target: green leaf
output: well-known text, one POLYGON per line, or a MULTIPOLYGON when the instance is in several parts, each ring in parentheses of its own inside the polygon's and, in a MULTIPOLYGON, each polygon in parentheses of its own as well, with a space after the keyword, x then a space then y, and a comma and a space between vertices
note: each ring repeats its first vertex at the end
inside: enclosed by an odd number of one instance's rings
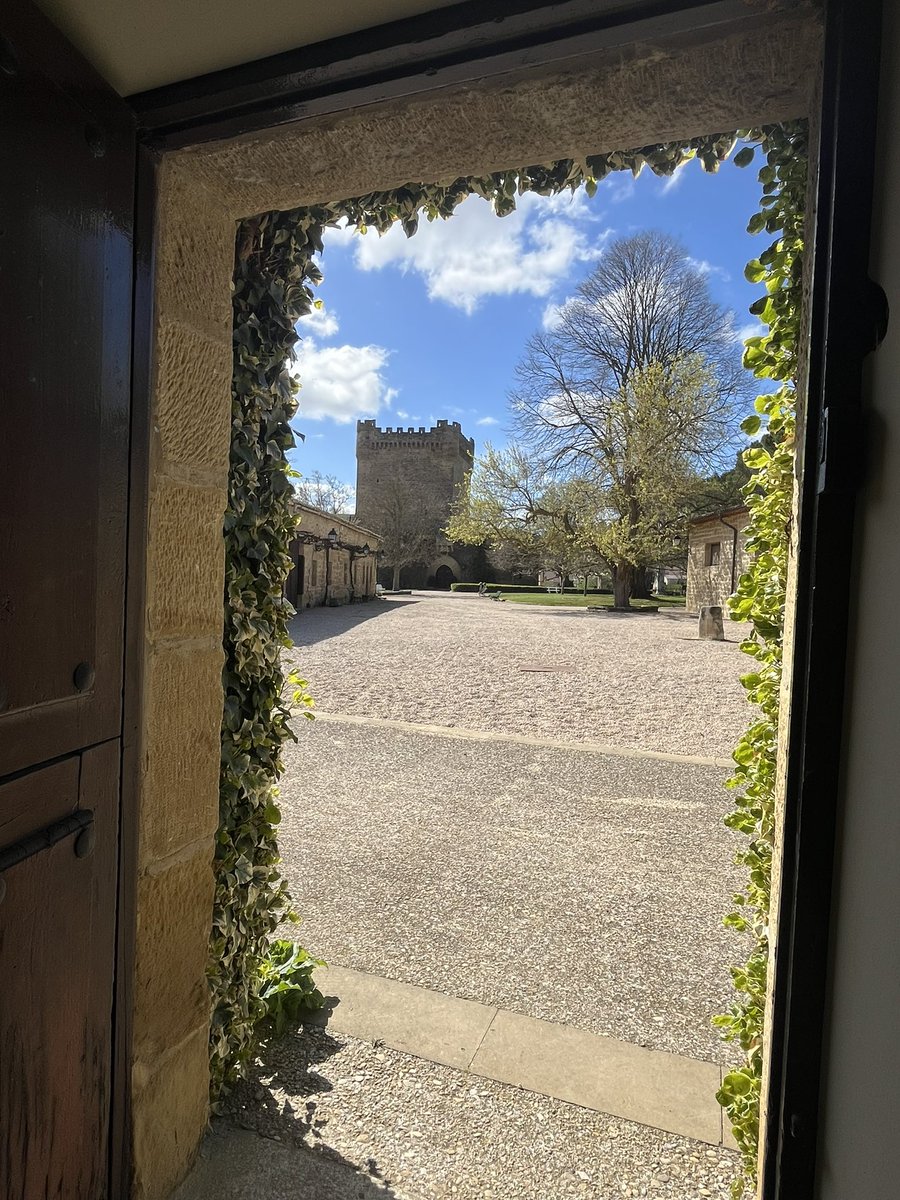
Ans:
POLYGON ((735 155, 733 160, 735 165, 739 167, 745 167, 753 161, 755 151, 753 146, 744 146, 735 155))
POLYGON ((752 436, 758 432, 762 423, 759 415, 753 414, 744 419, 740 427, 745 434, 752 436))

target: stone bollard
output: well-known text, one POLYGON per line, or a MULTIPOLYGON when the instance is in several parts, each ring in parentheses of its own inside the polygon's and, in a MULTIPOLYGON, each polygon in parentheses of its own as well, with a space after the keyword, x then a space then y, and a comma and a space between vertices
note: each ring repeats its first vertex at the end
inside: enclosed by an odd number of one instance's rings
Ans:
POLYGON ((721 606, 704 606, 700 608, 699 623, 699 638, 710 640, 725 640, 723 618, 723 610, 721 606))

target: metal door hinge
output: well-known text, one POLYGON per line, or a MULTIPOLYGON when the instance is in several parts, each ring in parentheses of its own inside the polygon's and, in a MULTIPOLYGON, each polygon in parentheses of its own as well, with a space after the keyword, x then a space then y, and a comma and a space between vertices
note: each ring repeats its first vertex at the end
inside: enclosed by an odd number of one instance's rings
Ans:
POLYGON ((885 338, 888 328, 890 313, 889 303, 885 292, 881 285, 869 279, 867 283, 865 305, 865 317, 866 335, 864 339, 864 353, 868 354, 876 350, 885 338))

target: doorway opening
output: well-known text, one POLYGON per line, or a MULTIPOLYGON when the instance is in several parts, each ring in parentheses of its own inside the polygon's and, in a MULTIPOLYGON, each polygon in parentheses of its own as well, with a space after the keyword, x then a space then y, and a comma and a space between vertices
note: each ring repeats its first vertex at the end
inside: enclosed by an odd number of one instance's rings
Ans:
POLYGON ((451 567, 445 564, 441 564, 437 569, 435 573, 435 587, 442 590, 449 590, 454 582, 459 582, 451 567))
MULTIPOLYGON (((480 1075, 483 1071, 487 1072, 487 1077, 498 1083, 522 1083, 522 1079, 535 1078, 521 1073, 521 1064, 517 1067, 511 1066, 507 1056, 498 1051, 500 1061, 494 1064, 492 1073, 478 1061, 482 1043, 489 1045, 486 1053, 490 1053, 490 1040, 487 1036, 499 1018, 501 1029, 504 1021, 510 1021, 514 1024, 519 1017, 537 1022, 532 1033, 537 1037, 551 1040, 555 1035, 552 1029, 545 1029, 544 1026, 553 1026, 559 1023, 554 1021, 551 1016, 549 1020, 544 1016, 521 1012, 514 1007, 507 1008, 496 1003, 487 1004, 466 994, 464 984, 457 987, 457 994, 448 993, 438 988, 422 987, 419 983, 389 975, 380 975, 370 970, 362 972, 364 979, 355 978, 360 973, 357 969, 338 962, 332 968, 332 978, 341 978, 345 1004, 350 1000, 349 1007, 335 1019, 340 1023, 355 1008, 363 1010, 374 1005, 377 1010, 379 1004, 386 1005, 394 1011, 410 1007, 410 1005, 421 1004, 426 1008, 442 1001, 435 1001, 435 996, 444 996, 445 1000, 457 1000, 465 1005, 476 1004, 486 1009, 487 1024, 474 1039, 478 1044, 469 1055, 469 1047, 465 1043, 459 1052, 467 1060, 462 1065, 468 1070, 480 1075), (394 993, 388 995, 387 999, 380 993, 373 997, 371 988, 386 988, 388 994, 394 988, 394 993), (402 991, 405 986, 415 990, 415 996, 402 991), (397 987, 401 989, 401 999, 396 993, 397 987), (519 1071, 515 1078, 510 1078, 510 1074, 519 1071), (419 996, 417 992, 424 992, 425 996, 419 996)), ((668 1102, 668 1113, 657 1110, 652 1119, 648 1114, 647 1110, 628 1106, 620 1097, 617 1099, 607 1094, 602 1097, 595 1096, 593 1103, 586 1101, 580 1092, 573 1102, 582 1104, 609 1118, 610 1113, 626 1121, 641 1123, 640 1112, 644 1114, 646 1124, 652 1125, 655 1120, 657 1129, 680 1136, 699 1138, 708 1144, 718 1148, 725 1145, 727 1138, 717 1109, 710 1105, 705 1108, 701 1102, 697 1111, 687 1116, 683 1111, 677 1118, 671 1115, 671 1110, 683 1101, 685 1092, 695 1088, 702 1092, 703 1086, 694 1077, 699 1069, 701 1075, 705 1071, 709 1077, 707 1082, 715 1085, 706 1095, 714 1094, 721 1080, 721 1064, 688 1055, 672 1054, 671 1050, 657 1044, 654 1049, 663 1054, 671 1054, 672 1058, 681 1058, 687 1061, 670 1064, 677 1075, 668 1102), (672 1128, 673 1122, 679 1122, 676 1130, 672 1128), (687 1071, 687 1076, 683 1078, 679 1073, 687 1071)), ((639 739, 637 745, 618 746, 626 752, 618 756, 630 761, 635 757, 635 751, 640 759, 642 751, 649 760, 656 762, 666 761, 681 768, 685 767, 704 768, 709 767, 719 770, 727 765, 727 760, 717 756, 711 753, 705 755, 676 750, 672 752, 671 744, 667 741, 662 746, 642 746, 639 739)), ((644 808, 656 813, 664 811, 677 811, 688 813, 696 811, 693 801, 669 803, 664 796, 654 794, 650 796, 628 795, 616 797, 614 803, 623 807, 618 811, 644 808)), ((557 776, 561 773, 559 767, 550 763, 556 739, 538 736, 533 746, 529 739, 529 735, 524 735, 524 741, 518 741, 513 733, 514 744, 518 746, 528 745, 532 747, 530 760, 527 766, 536 773, 545 773, 557 776), (536 756, 533 752, 536 747, 540 747, 541 754, 536 756), (540 760, 542 756, 549 761, 543 764, 540 760)), ((712 139, 701 140, 700 147, 693 145, 679 147, 675 156, 677 165, 700 150, 711 147, 717 158, 725 157, 731 149, 734 139, 719 136, 712 139)), ((523 675, 554 673, 561 675, 578 671, 578 664, 566 663, 557 661, 537 664, 530 662, 518 663, 516 669, 523 675)), ((308 215, 298 218, 298 214, 291 214, 291 218, 304 232, 310 244, 314 246, 320 245, 321 234, 315 233, 310 237, 308 232, 316 219, 323 225, 334 219, 337 214, 333 210, 332 213, 318 214, 313 218, 308 215)), ((583 740, 587 745, 587 749, 597 751, 604 760, 604 767, 609 766, 605 760, 615 759, 617 742, 613 741, 611 745, 597 744, 595 740, 582 732, 574 736, 573 741, 583 740)), ((370 713, 358 713, 336 712, 329 706, 322 715, 328 735, 328 725, 339 725, 342 718, 351 717, 351 723, 358 725, 365 722, 370 713)), ((695 397, 698 385, 696 380, 693 376, 685 382, 679 373, 677 381, 673 375, 667 376, 666 385, 670 390, 666 393, 668 405, 672 399, 672 389, 676 387, 687 392, 691 397, 695 397)), ((622 1037, 614 1039, 616 1044, 616 1052, 626 1056, 631 1052, 626 1048, 638 1046, 642 1049, 646 1048, 648 1040, 646 1034, 635 1034, 632 1039, 622 1037)), ((546 1079, 547 1062, 543 1062, 538 1069, 538 1076, 544 1080, 543 1087, 537 1089, 540 1094, 571 1102, 573 1098, 571 1092, 564 1092, 561 1096, 546 1079)), ((456 729, 457 733, 450 735, 458 740, 467 733, 476 733, 476 741, 485 744, 485 739, 480 736, 480 731, 468 729, 460 722, 450 720, 446 722, 433 722, 444 727, 444 731, 456 729)), ((652 640, 651 636, 644 660, 639 659, 629 664, 633 674, 643 669, 646 673, 649 664, 659 657, 659 648, 651 646, 652 640)), ((792 136, 792 149, 796 150, 797 140, 803 136, 798 128, 790 134, 782 136, 781 131, 760 131, 759 138, 764 141, 768 139, 776 142, 781 136, 785 145, 792 136)), ((426 433, 422 430, 395 431, 389 428, 384 433, 386 437, 392 437, 399 447, 400 443, 408 449, 412 447, 412 443, 405 434, 417 437, 426 433)), ((421 724, 421 714, 418 719, 406 722, 397 719, 396 715, 383 718, 373 718, 377 720, 382 719, 392 724, 392 729, 410 736, 415 731, 405 727, 421 724), (403 725, 402 730, 395 728, 403 725)), ((524 821, 525 832, 541 830, 542 820, 538 805, 529 816, 520 812, 516 815, 524 821)), ((474 606, 470 609, 471 617, 480 624, 484 615, 490 611, 481 606, 482 597, 470 595, 465 597, 465 603, 478 606, 478 617, 474 606)), ((579 164, 566 163, 566 172, 561 179, 557 177, 555 181, 556 191, 571 183, 570 176, 583 170, 579 164)), ((776 403, 763 397, 757 408, 761 415, 753 429, 745 428, 745 432, 750 436, 758 431, 764 417, 768 416, 766 405, 776 403)), ((411 813, 409 823, 411 828, 428 830, 430 820, 421 813, 411 813)), ((362 745, 350 753, 355 762, 365 764, 371 757, 371 750, 362 745)), ((440 743, 430 753, 439 763, 449 759, 448 747, 440 743)), ((310 278, 318 275, 318 269, 310 267, 311 255, 307 255, 301 270, 301 278, 310 278)), ((595 557, 604 557, 604 565, 608 568, 613 565, 610 560, 609 542, 599 542, 606 550, 595 549, 595 557)), ((377 639, 380 626, 383 632, 385 626, 384 622, 367 622, 365 629, 367 635, 371 634, 372 639, 377 639)), ((488 865, 483 863, 477 866, 476 871, 478 878, 490 885, 492 881, 488 865)), ((765 337, 758 337, 751 339, 751 351, 755 350, 757 354, 766 354, 765 337)), ((354 675, 351 662, 346 659, 341 666, 352 686, 358 681, 358 676, 354 675)), ((491 825, 489 821, 479 840, 484 845, 489 846, 493 844, 490 834, 499 832, 495 829, 491 830, 491 825)), ((698 280, 709 271, 709 264, 705 264, 705 268, 692 267, 694 285, 699 286, 698 280)), ((471 885, 471 881, 464 877, 453 879, 453 888, 458 889, 461 894, 465 894, 467 882, 471 885)), ((366 899, 361 893, 366 890, 358 888, 358 881, 351 881, 350 887, 355 898, 364 904, 366 899)), ((727 1150, 721 1149, 722 1158, 716 1162, 716 1170, 721 1171, 730 1165, 727 1150)), ((611 517, 604 515, 598 534, 606 535, 614 522, 611 517)), ((413 687, 409 693, 409 702, 413 709, 419 709, 421 698, 413 687)), ((581 814, 581 822, 577 813, 569 813, 567 823, 573 828, 579 828, 585 814, 581 814)), ((656 940, 656 934, 638 934, 638 940, 645 948, 656 940)), ((484 662, 492 658, 496 661, 500 656, 493 652, 494 648, 484 648, 479 655, 484 662)), ((376 206, 373 211, 365 210, 365 224, 377 222, 379 210, 376 206)), ((683 371, 685 360, 692 369, 696 365, 691 358, 692 350, 683 360, 678 358, 677 365, 678 372, 683 371)), ((624 598, 625 604, 616 605, 620 610, 626 606, 630 598, 630 591, 618 591, 614 599, 618 601, 624 598)), ((530 712, 529 706, 524 704, 513 717, 521 723, 530 712)), ((238 264, 247 259, 252 259, 254 252, 252 244, 243 257, 240 247, 238 254, 238 264)), ((640 159, 639 165, 648 160, 653 162, 653 156, 646 151, 636 152, 635 157, 640 159)), ((653 1089, 652 1075, 648 1074, 645 1081, 644 1100, 653 1089)), ((390 536, 390 530, 385 524, 375 532, 387 542, 390 536)), ((324 779, 319 790, 323 794, 333 795, 333 789, 324 779)), ((581 1030, 594 1037, 609 1038, 610 1032, 608 1026, 599 1036, 591 1030, 581 1030)), ((503 680, 495 679, 490 686, 493 690, 510 686, 503 680)), ((553 947, 549 945, 544 947, 541 958, 546 962, 552 955, 553 947)), ((359 782, 354 786, 357 797, 364 795, 369 797, 370 793, 360 789, 366 786, 359 782)), ((461 681, 457 680, 455 689, 450 698, 465 696, 465 691, 458 686, 461 681)), ((542 792, 531 787, 527 789, 530 797, 540 801, 542 792)), ((299 872, 297 879, 304 881, 302 886, 308 887, 308 870, 299 872)), ((334 960, 334 953, 325 947, 314 946, 314 951, 325 953, 334 960)), ((332 651, 337 640, 331 632, 325 635, 332 651)), ((458 830, 451 838, 445 830, 445 846, 458 839, 458 830)), ((513 889, 513 894, 527 894, 527 888, 521 884, 513 889)), ((656 165, 664 167, 671 165, 671 160, 657 158, 656 165)), ((669 549, 674 554, 674 538, 671 531, 663 531, 663 535, 668 537, 673 544, 669 549)), ((446 1066, 447 1051, 442 1051, 443 1057, 439 1057, 433 1061, 446 1066)), ((323 741, 320 750, 320 756, 323 762, 327 757, 327 749, 323 741)), ((344 206, 333 206, 334 209, 346 209, 355 205, 359 206, 361 202, 351 202, 344 206)), ((715 1186, 726 1187, 730 1184, 730 1180, 718 1179, 715 1186)), ((277 214, 271 219, 274 225, 285 218, 285 214, 277 214)), ((359 224, 364 223, 360 209, 357 206, 355 218, 359 224)), ((463 610, 461 606, 462 596, 453 602, 457 607, 457 612, 462 614, 463 610)), ((572 614, 591 621, 589 611, 572 614)), ((584 539, 573 539, 573 546, 576 542, 584 554, 584 539)), ((604 801, 603 794, 593 797, 593 801, 603 806, 604 801)), ((598 1054, 601 1048, 599 1041, 591 1041, 590 1044, 598 1054)), ((545 896, 535 907, 540 909, 550 902, 545 896)), ((696 831, 692 836, 699 845, 703 840, 702 835, 696 831)), ((707 484, 721 483, 721 480, 702 479, 697 481, 707 484)), ((574 908, 569 915, 577 918, 578 902, 573 900, 574 908)), ((255 234, 247 234, 248 239, 258 234, 261 220, 257 218, 255 234)), ((282 803, 283 816, 288 813, 289 799, 282 803)), ((336 740, 342 745, 346 745, 348 735, 343 735, 336 740)), ((426 948, 418 957, 423 960, 429 958, 429 952, 426 948)), ((537 928, 533 922, 526 923, 533 935, 537 928)), ((670 1010, 677 1005, 677 1000, 662 1006, 670 1010)), ((492 631, 495 636, 500 635, 500 628, 493 624, 492 631)), ((348 815, 346 811, 341 814, 342 822, 348 823, 348 815)), ((550 863, 551 872, 558 872, 558 864, 550 863)), ((587 562, 581 564, 585 579, 587 575, 587 562)), ((297 665, 307 674, 309 669, 302 662, 297 665)), ((420 602, 417 598, 412 601, 414 613, 420 602)), ((514 818, 510 814, 505 814, 505 821, 509 824, 514 818)), ((371 800, 367 799, 364 803, 366 808, 371 812, 371 800)), ((620 940, 619 951, 627 955, 623 948, 626 943, 620 940)), ((384 762, 384 744, 380 748, 380 759, 384 762)), ((395 811, 387 808, 391 820, 395 819, 395 811)), ((601 669, 602 663, 591 664, 591 669, 601 669)), ((710 687, 716 674, 714 671, 707 682, 710 687)), ((653 628, 646 620, 643 627, 649 631, 653 628)), ((564 721, 567 716, 572 716, 561 712, 557 715, 564 721)), ((382 904, 388 904, 389 898, 385 896, 381 896, 382 904)), ((419 919, 423 927, 427 925, 422 913, 419 919)), ((383 769, 386 775, 392 774, 389 765, 383 769)), ((561 619, 570 615, 561 611, 557 615, 561 619)), ((445 419, 439 422, 439 426, 447 427, 448 423, 445 419)), ((382 680, 378 690, 384 694, 385 688, 382 680)), ((470 863, 475 861, 475 855, 471 854, 467 857, 470 863)), ((460 1063, 454 1058, 451 1066, 459 1067, 460 1063)), ((575 1057, 583 1057, 585 1052, 580 1049, 575 1057)), ((732 340, 735 344, 739 340, 732 331, 732 340)), ((670 782, 667 786, 677 791, 677 786, 670 782)), ((383 792, 383 787, 380 782, 376 787, 376 794, 379 789, 383 792)), ((705 1186, 705 1181, 693 1181, 699 1186, 705 1186)), ((611 636, 615 636, 617 632, 611 627, 609 631, 611 636)), ((498 540, 496 548, 502 549, 502 541, 498 540)), ((571 640, 574 635, 574 626, 571 635, 567 635, 567 640, 571 640)), ((676 687, 674 675, 670 682, 672 687, 676 687)), ((694 785, 702 791, 704 785, 698 783, 694 785)), ((445 737, 445 733, 437 732, 436 737, 445 737)), ((332 1028, 340 1029, 340 1025, 333 1022, 332 1028)), ((619 577, 620 583, 623 572, 619 566, 619 577)), ((446 785, 442 784, 439 790, 444 793, 446 785)), ((531 168, 532 178, 537 172, 535 168, 531 168)), ((782 396, 781 408, 785 408, 785 400, 782 396)), ((282 832, 282 844, 284 845, 286 834, 282 832)), ((413 218, 408 218, 408 224, 414 225, 413 218)), ((764 269, 760 271, 759 279, 766 273, 764 269)), ((525 625, 520 625, 518 632, 522 633, 525 625)), ((639 713, 637 719, 639 723, 644 719, 639 713)), ((521 857, 519 847, 514 857, 521 857)), ((699 860, 695 853, 694 863, 695 867, 699 860)), ((780 432, 777 424, 774 429, 774 434, 780 432)), ((446 886, 449 877, 445 875, 443 880, 446 886)), ((561 837, 557 837, 560 844, 566 840, 561 837)), ((662 153, 663 148, 655 148, 657 153, 662 153)), ((508 927, 506 932, 510 936, 512 927, 508 927)), ((592 565, 595 570, 599 564, 595 561, 592 565)), ((616 1131, 612 1136, 619 1137, 617 1125, 616 1131)), ((665 1154, 660 1150, 658 1157, 662 1158, 665 1154)), ((670 886, 673 881, 669 879, 665 886, 670 886)), ((581 478, 576 476, 576 482, 581 484, 581 478)), ((283 796, 289 797, 288 791, 283 791, 283 796)), ((503 599, 500 594, 495 592, 495 597, 503 599)), ((434 795, 433 785, 428 794, 434 795)), ((683 1174, 682 1167, 678 1166, 678 1172, 683 1174)), ((540 644, 538 640, 535 644, 535 651, 540 644)), ((566 941, 567 936, 564 932, 562 941, 566 941)), ((654 366, 654 363, 647 363, 648 368, 654 366)), ((386 735, 382 735, 382 744, 386 739, 386 735)), ((609 785, 605 784, 601 788, 601 792, 609 785)), ((496 733, 496 730, 488 730, 487 733, 496 733)), ((401 1034, 397 1033, 394 1038, 401 1038, 401 1034)), ((590 169, 597 170, 598 163, 590 169)), ((656 392, 650 389, 653 395, 657 395, 658 387, 656 392)), ((243 1115, 246 1120, 248 1115, 246 1110, 243 1115)), ((699 386, 702 391, 703 383, 702 379, 699 386)), ((612 576, 616 579, 616 567, 612 576)), ((377 641, 373 640, 371 644, 377 646, 377 641)), ((666 175, 664 168, 659 174, 666 175)), ((653 564, 648 562, 648 571, 653 564)), ((561 577, 565 577, 566 572, 562 571, 561 577)), ((411 901, 412 897, 406 896, 406 900, 411 901)), ((688 640, 685 636, 677 640, 688 640)), ((375 786, 370 780, 369 787, 375 786)), ((307 294, 307 302, 312 298, 307 294)), ((555 487, 559 481, 553 480, 555 487)), ((559 695, 567 695, 564 690, 559 695)), ((498 785, 502 776, 498 775, 498 785)), ((550 791, 545 783, 545 791, 550 791)), ((570 746, 565 753, 572 751, 570 746)), ((411 903, 410 910, 416 907, 411 903)), ((413 202, 414 213, 417 208, 413 202)), ((588 176, 589 182, 594 176, 588 176)), ((507 599, 516 599, 512 595, 507 599)), ((388 1036, 388 1045, 392 1044, 388 1036)), ((414 232, 414 227, 407 231, 414 232)), ((767 450, 766 457, 771 457, 767 450)), ((579 655, 570 656, 577 659, 579 655)), ((510 937, 511 943, 516 939, 510 937)), ((469 621, 469 613, 465 619, 469 621)), ((683 872, 685 864, 680 868, 683 872)), ((342 936, 346 937, 346 929, 342 936)), ((492 1036, 500 1036, 499 1032, 492 1036)), ((695 452, 687 451, 688 455, 695 452)), ((603 606, 595 605, 598 609, 603 606)), ((607 645, 606 652, 610 653, 607 645)), ((552 1057, 553 1051, 548 1052, 552 1057)), ((666 1108, 665 1101, 662 1109, 666 1108)), ((550 494, 546 492, 542 497, 550 494)), ((628 561, 627 557, 621 561, 628 561)), ((389 779, 387 785, 390 790, 389 779)), ((527 854, 524 861, 528 861, 527 854)), ((501 741, 502 737, 495 739, 501 741)), ((734 888, 738 886, 735 881, 734 888)), ((722 857, 727 859, 727 854, 722 857)), ((370 420, 367 424, 373 424, 370 420)))

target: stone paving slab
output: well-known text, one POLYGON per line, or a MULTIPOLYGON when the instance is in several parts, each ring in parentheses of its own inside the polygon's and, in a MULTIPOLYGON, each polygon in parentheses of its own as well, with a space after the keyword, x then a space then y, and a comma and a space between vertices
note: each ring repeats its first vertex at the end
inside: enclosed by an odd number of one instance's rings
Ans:
POLYGON ((721 1068, 715 1063, 652 1050, 571 1027, 468 1001, 372 974, 339 968, 328 968, 317 973, 319 988, 339 1000, 326 1020, 329 1031, 377 1043, 500 1082, 713 1145, 722 1144, 721 1110, 714 1097, 721 1081, 721 1068))
POLYGON ((444 1065, 465 1069, 471 1062, 497 1012, 493 1007, 367 973, 330 966, 316 975, 319 987, 340 1000, 327 1020, 330 1031, 388 1045, 444 1065))
POLYGON ((718 1064, 652 1050, 520 1014, 499 1011, 469 1067, 473 1073, 715 1146, 722 1143, 721 1109, 714 1097, 722 1079, 718 1064))

